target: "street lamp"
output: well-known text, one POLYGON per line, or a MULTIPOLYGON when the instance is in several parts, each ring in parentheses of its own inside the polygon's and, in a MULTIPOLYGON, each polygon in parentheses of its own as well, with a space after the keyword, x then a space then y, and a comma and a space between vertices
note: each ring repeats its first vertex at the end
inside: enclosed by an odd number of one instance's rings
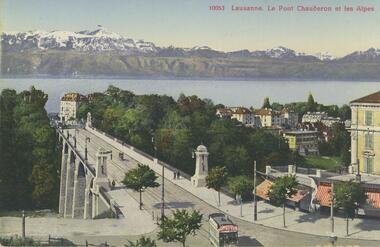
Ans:
POLYGON ((330 211, 331 229, 330 240, 333 246, 337 240, 337 237, 335 233, 334 216, 334 202, 335 198, 334 189, 334 184, 332 180, 331 185, 331 206, 330 211))
POLYGON ((26 211, 22 210, 22 238, 25 238, 25 212, 26 211))
POLYGON ((357 167, 356 180, 359 184, 361 181, 360 166, 359 161, 358 152, 359 146, 358 147, 359 132, 358 127, 359 121, 358 123, 359 116, 358 118, 359 112, 359 108, 357 105, 356 116, 356 159, 357 167))
POLYGON ((257 181, 256 176, 256 161, 254 161, 254 206, 253 204, 254 210, 254 221, 257 221, 257 206, 256 191, 256 179, 257 181))

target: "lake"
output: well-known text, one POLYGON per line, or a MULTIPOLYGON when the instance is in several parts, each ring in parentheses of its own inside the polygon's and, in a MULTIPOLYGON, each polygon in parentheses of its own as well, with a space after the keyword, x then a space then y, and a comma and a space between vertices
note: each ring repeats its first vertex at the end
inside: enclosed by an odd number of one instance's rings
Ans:
POLYGON ((271 102, 286 103, 300 101, 306 101, 310 91, 317 102, 324 104, 334 104, 341 105, 349 103, 352 100, 380 90, 380 82, 327 81, 223 81, 201 80, 158 80, 136 79, 72 79, 52 78, 48 79, 28 78, 0 78, 0 90, 7 88, 11 88, 20 91, 27 89, 33 85, 38 89, 42 90, 50 96, 46 106, 47 112, 58 112, 60 97, 67 92, 78 92, 82 94, 86 94, 94 92, 103 92, 110 84, 121 88, 125 90, 129 90, 136 94, 165 94, 174 97, 176 100, 180 93, 188 95, 196 95, 202 98, 209 98, 216 104, 220 103, 231 106, 261 107, 264 97, 269 97, 271 102))

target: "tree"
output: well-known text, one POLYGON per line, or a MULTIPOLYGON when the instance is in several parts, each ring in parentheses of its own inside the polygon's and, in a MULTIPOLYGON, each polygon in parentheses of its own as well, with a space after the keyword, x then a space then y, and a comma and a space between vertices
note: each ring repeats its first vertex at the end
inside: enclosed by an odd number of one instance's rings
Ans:
POLYGON ((209 171, 209 172, 206 178, 206 184, 207 188, 211 188, 217 191, 218 193, 218 206, 220 206, 220 190, 225 183, 227 176, 227 171, 226 167, 222 167, 218 166, 213 168, 209 171))
POLYGON ((349 218, 354 219, 356 212, 361 204, 365 203, 367 197, 366 196, 363 189, 359 184, 352 180, 347 182, 340 182, 336 183, 334 187, 335 203, 335 207, 343 209, 346 219, 346 233, 348 236, 348 230, 349 218))
POLYGON ((264 100, 262 108, 264 109, 267 108, 271 108, 271 106, 270 102, 269 97, 265 97, 264 100))
POLYGON ((243 200, 248 199, 251 197, 253 189, 253 181, 248 178, 249 177, 243 176, 237 176, 230 179, 229 178, 228 184, 229 190, 235 194, 236 195, 234 196, 239 195, 241 196, 243 200))
POLYGON ((178 209, 173 212, 173 217, 171 218, 164 216, 160 222, 158 223, 159 227, 158 238, 166 242, 181 242, 183 247, 185 246, 186 239, 189 234, 196 236, 196 230, 200 229, 201 225, 202 215, 196 210, 194 210, 190 213, 184 209, 180 210, 178 209))
POLYGON ((142 237, 134 242, 130 241, 127 242, 129 243, 124 246, 126 247, 155 247, 157 246, 154 240, 152 240, 148 237, 142 236, 142 237))
POLYGON ((139 164, 138 163, 138 167, 131 170, 127 173, 125 175, 123 182, 127 187, 139 192, 140 196, 140 205, 139 203, 140 211, 142 208, 142 193, 146 188, 151 187, 159 187, 159 183, 155 182, 158 177, 153 170, 148 167, 150 166, 139 164))
POLYGON ((316 111, 316 107, 317 105, 312 94, 310 93, 309 93, 307 102, 306 107, 307 107, 307 111, 313 112, 316 111))
POLYGON ((272 203, 278 206, 282 205, 283 209, 283 226, 286 227, 285 220, 285 204, 287 200, 297 193, 297 189, 298 183, 295 176, 283 176, 285 177, 280 177, 275 180, 270 189, 268 193, 269 198, 272 203))

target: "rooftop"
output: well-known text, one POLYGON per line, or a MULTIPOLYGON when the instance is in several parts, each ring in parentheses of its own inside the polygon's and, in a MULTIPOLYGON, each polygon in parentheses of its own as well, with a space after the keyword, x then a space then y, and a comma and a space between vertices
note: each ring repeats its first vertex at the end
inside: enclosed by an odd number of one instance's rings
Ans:
POLYGON ((356 99, 350 102, 351 103, 380 103, 380 91, 373 93, 369 95, 365 96, 361 98, 356 99))
POLYGON ((292 131, 284 132, 284 134, 289 135, 287 134, 294 135, 309 134, 315 134, 319 131, 311 131, 309 130, 305 131, 299 130, 297 131, 292 131))
POLYGON ((74 93, 72 92, 70 93, 66 93, 61 99, 61 101, 82 101, 86 99, 86 97, 78 93, 74 93))

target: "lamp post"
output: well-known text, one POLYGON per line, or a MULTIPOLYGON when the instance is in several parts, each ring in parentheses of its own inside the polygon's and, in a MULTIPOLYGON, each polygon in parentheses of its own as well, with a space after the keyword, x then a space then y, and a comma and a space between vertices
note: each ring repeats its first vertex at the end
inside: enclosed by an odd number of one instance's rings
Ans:
POLYGON ((337 239, 337 236, 335 234, 334 210, 334 202, 335 198, 334 191, 334 184, 335 183, 331 182, 331 204, 330 211, 331 229, 330 240, 332 244, 333 245, 334 245, 337 239))
POLYGON ((256 174, 256 161, 254 161, 254 206, 253 204, 254 210, 254 221, 257 221, 257 206, 256 191, 256 179, 257 181, 256 174))
POLYGON ((358 147, 359 141, 358 143, 359 136, 359 132, 358 127, 359 121, 358 123, 359 117, 358 118, 359 112, 359 108, 357 105, 356 114, 356 157, 357 169, 356 178, 356 182, 360 183, 361 181, 360 167, 360 163, 358 154, 358 150, 359 146, 358 147))
POLYGON ((25 238, 26 234, 25 236, 25 212, 26 211, 22 210, 22 238, 25 238))

